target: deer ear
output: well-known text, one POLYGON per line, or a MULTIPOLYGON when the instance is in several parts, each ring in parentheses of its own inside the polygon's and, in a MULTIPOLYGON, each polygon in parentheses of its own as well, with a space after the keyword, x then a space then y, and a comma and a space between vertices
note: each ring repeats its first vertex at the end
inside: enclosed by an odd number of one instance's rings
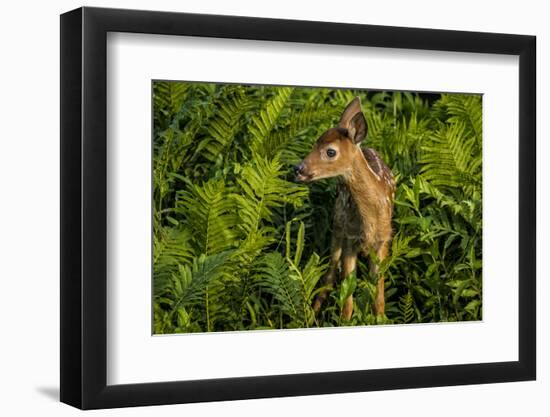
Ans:
POLYGON ((363 113, 359 112, 352 118, 351 123, 352 127, 348 128, 348 131, 352 140, 353 140, 355 144, 358 144, 364 140, 367 134, 367 122, 365 117, 363 113))
POLYGON ((367 131, 367 123, 361 109, 361 105, 359 97, 355 97, 348 105, 342 114, 339 124, 339 126, 348 130, 349 137, 351 138, 354 143, 358 144, 366 137, 367 131))

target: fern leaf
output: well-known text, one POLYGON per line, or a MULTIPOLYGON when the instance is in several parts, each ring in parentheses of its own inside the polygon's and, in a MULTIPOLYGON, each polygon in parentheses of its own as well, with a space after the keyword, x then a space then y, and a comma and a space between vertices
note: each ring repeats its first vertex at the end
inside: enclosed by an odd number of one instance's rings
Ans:
POLYGON ((463 123, 466 127, 468 131, 467 133, 475 136, 478 143, 481 143, 482 129, 482 97, 478 95, 444 94, 437 104, 437 108, 443 112, 449 123, 463 123))
POLYGON ((192 267, 185 265, 180 265, 177 274, 174 274, 172 278, 174 302, 171 307, 174 312, 181 306, 188 306, 199 303, 203 303, 207 288, 211 284, 222 276, 224 272, 224 266, 231 254, 231 251, 208 256, 203 254, 194 259, 192 267))
POLYGON ((237 236, 236 227, 237 221, 233 193, 226 186, 223 180, 212 179, 201 186, 193 185, 189 190, 180 192, 176 206, 176 210, 184 217, 185 223, 192 232, 192 240, 198 253, 212 254, 224 251, 232 247, 237 236))
POLYGON ((431 136, 428 144, 422 147, 423 153, 420 159, 422 165, 421 172, 424 178, 436 186, 462 188, 470 190, 479 188, 481 184, 481 154, 472 153, 475 142, 475 138, 467 136, 465 126, 462 122, 443 126, 431 136))
POLYGON ((260 280, 260 284, 265 291, 273 296, 278 303, 278 307, 282 312, 298 322, 303 322, 303 313, 301 300, 299 283, 290 277, 290 271, 288 265, 283 257, 277 252, 273 252, 262 257, 261 262, 261 267, 257 269, 257 274, 260 280))
POLYGON ((205 129, 205 137, 201 140, 195 151, 195 156, 201 155, 212 162, 223 156, 223 152, 230 147, 236 135, 241 130, 243 117, 250 108, 252 102, 251 97, 247 95, 242 87, 238 86, 230 86, 227 90, 214 104, 218 111, 207 121, 205 129))
POLYGON ((160 121, 161 119, 168 120, 176 113, 178 112, 187 92, 190 88, 190 84, 164 81, 157 81, 153 83, 153 101, 156 119, 160 121))
POLYGON ((282 179, 282 166, 276 159, 271 161, 258 157, 243 168, 237 181, 241 191, 235 195, 239 208, 240 227, 247 236, 255 234, 262 222, 271 222, 274 208, 281 207, 285 204, 291 204, 295 206, 301 205, 305 196, 307 196, 307 189, 303 186, 286 181, 282 179))
POLYGON ((400 298, 399 303, 399 308, 401 315, 400 319, 401 323, 412 323, 414 320, 415 311, 414 310, 414 299, 410 291, 400 298))
POLYGON ((328 106, 319 106, 319 103, 311 103, 302 109, 293 109, 284 127, 274 130, 262 141, 255 141, 253 149, 254 153, 267 158, 280 157, 282 161, 292 164, 303 158, 303 156, 310 152, 314 141, 319 136, 320 132, 327 129, 332 123, 337 114, 334 107, 328 106))
POLYGON ((154 281, 154 293, 159 295, 168 284, 171 274, 177 270, 180 265, 191 264, 194 255, 189 244, 191 235, 188 229, 172 228, 162 228, 153 238, 153 259, 154 281))
POLYGON ((254 154, 264 155, 268 154, 260 149, 264 146, 264 142, 275 128, 279 117, 283 110, 292 93, 293 88, 287 87, 277 89, 275 94, 265 105, 259 113, 252 118, 249 130, 251 137, 251 142, 250 146, 254 154))

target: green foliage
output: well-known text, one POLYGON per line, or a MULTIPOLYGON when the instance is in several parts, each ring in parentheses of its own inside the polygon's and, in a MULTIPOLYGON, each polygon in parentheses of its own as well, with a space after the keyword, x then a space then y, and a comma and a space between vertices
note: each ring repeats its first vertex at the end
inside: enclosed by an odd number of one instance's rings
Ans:
POLYGON ((221 331, 472 320, 481 320, 482 301, 482 204, 482 109, 480 96, 452 94, 437 95, 343 90, 169 82, 153 82, 154 125, 153 208, 154 333, 221 331), (376 148, 395 174, 398 182, 394 214, 394 234, 390 255, 379 267, 386 277, 386 317, 376 317, 372 312, 376 291, 376 278, 368 271, 368 260, 360 257, 357 270, 339 283, 316 318, 311 306, 328 266, 333 208, 337 180, 331 179, 303 185, 293 182, 292 165, 303 159, 323 131, 336 124, 343 108, 355 96, 360 95, 370 130, 364 146, 376 148), (339 314, 347 297, 353 294, 355 306, 351 320, 344 323, 339 314))
POLYGON ((235 230, 237 222, 237 216, 233 209, 234 207, 233 196, 227 188, 223 180, 219 179, 211 179, 200 186, 192 184, 188 189, 177 193, 176 208, 175 212, 182 214, 186 220, 185 225, 191 233, 190 240, 196 253, 203 253, 208 254, 221 252, 231 247, 237 235, 235 230))
POLYGON ((413 302, 414 304, 414 299, 410 291, 400 298, 399 303, 399 308, 401 315, 398 320, 402 323, 410 323, 414 321, 415 315, 414 307, 413 302))

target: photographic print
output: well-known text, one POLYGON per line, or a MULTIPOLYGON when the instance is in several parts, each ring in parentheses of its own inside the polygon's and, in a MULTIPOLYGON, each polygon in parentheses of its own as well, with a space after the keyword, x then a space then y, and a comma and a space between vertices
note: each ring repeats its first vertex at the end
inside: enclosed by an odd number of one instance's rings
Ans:
POLYGON ((60 21, 60 401, 81 409, 177 404, 536 380, 536 37, 526 35, 235 16, 82 7, 62 14, 60 21), (336 361, 326 361, 327 353, 347 349, 336 361), (182 354, 195 360, 173 360, 182 354))
POLYGON ((152 82, 153 156, 153 334, 262 330, 473 321, 482 320, 482 95, 467 94, 236 84, 156 80, 152 82))

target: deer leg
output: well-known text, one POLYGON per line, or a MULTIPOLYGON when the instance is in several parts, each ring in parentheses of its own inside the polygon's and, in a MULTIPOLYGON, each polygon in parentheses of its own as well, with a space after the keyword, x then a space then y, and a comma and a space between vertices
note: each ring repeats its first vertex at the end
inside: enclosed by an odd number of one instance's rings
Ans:
POLYGON ((323 279, 323 284, 326 288, 320 291, 317 295, 314 302, 313 307, 315 314, 319 312, 323 303, 327 298, 329 293, 332 289, 338 273, 339 269, 342 252, 342 239, 337 237, 333 237, 331 244, 331 258, 329 268, 323 279))
POLYGON ((387 257, 389 250, 389 242, 383 242, 376 252, 377 258, 375 262, 371 261, 371 269, 374 274, 377 278, 377 293, 374 305, 374 312, 377 316, 384 315, 385 311, 385 296, 384 298, 385 284, 384 278, 379 272, 379 268, 378 263, 383 261, 387 257))
MULTIPOLYGON (((345 246, 342 257, 342 280, 344 279, 351 273, 356 269, 357 251, 354 250, 352 244, 348 239, 345 246)), ((353 295, 349 295, 345 301, 344 305, 342 309, 341 316, 345 320, 350 320, 352 316, 353 310, 353 295)))

